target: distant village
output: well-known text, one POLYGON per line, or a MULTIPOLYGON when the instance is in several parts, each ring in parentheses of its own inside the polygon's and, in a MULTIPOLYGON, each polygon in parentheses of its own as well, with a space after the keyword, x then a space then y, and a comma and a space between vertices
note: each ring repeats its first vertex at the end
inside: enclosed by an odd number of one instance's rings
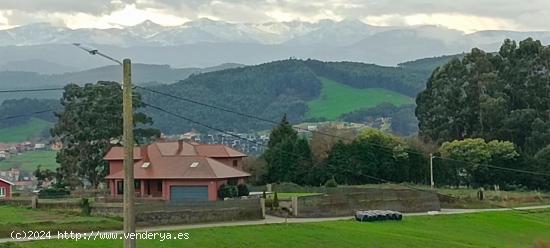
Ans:
MULTIPOLYGON (((0 161, 8 160, 15 156, 20 156, 24 153, 31 151, 51 150, 56 151, 61 149, 61 144, 55 142, 51 144, 36 142, 26 141, 19 143, 0 143, 0 161)), ((32 171, 23 171, 19 168, 9 168, 7 169, 0 170, 0 178, 7 180, 14 183, 14 189, 17 191, 30 191, 36 189, 37 185, 37 179, 32 175, 32 171)))

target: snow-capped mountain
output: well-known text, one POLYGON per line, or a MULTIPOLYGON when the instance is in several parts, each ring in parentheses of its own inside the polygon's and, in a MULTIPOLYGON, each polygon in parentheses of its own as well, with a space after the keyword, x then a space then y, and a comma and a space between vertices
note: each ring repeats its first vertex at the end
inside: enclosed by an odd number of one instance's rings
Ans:
POLYGON ((142 63, 170 64, 175 67, 185 67, 196 66, 205 67, 230 62, 246 64, 255 64, 292 57, 339 61, 343 60, 390 65, 421 58, 467 52, 475 46, 488 51, 496 51, 505 39, 522 40, 528 37, 539 39, 545 44, 550 43, 550 32, 482 31, 470 34, 440 26, 393 26, 383 27, 369 25, 357 19, 345 19, 340 21, 324 20, 315 23, 299 21, 255 23, 231 23, 203 18, 175 26, 163 26, 148 20, 134 26, 105 29, 72 29, 40 23, 17 27, 0 31, 0 66, 7 64, 6 68, 12 68, 9 62, 18 61, 46 60, 58 65, 81 69, 86 69, 106 64, 101 58, 93 58, 69 46, 73 42, 90 44, 115 57, 130 57, 142 63))
POLYGON ((336 44, 344 44, 359 40, 379 30, 383 29, 368 25, 358 20, 344 20, 340 22, 325 20, 316 23, 312 23, 295 21, 291 22, 247 23, 230 23, 203 18, 178 26, 170 27, 162 26, 151 21, 146 21, 136 25, 123 28, 99 29, 76 29, 72 30, 64 27, 58 27, 45 23, 33 24, 0 31, 0 45, 4 46, 11 45, 17 46, 82 42, 106 45, 114 45, 127 47, 144 45, 159 46, 169 46, 210 42, 230 42, 268 44, 279 44, 287 42, 289 44, 304 45, 321 43, 325 40, 331 40, 336 44))

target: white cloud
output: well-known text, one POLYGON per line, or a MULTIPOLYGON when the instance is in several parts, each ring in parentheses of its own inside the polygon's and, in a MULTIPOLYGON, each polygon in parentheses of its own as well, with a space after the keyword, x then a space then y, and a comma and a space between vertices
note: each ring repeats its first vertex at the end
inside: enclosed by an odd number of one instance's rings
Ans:
POLYGON ((377 25, 437 25, 469 32, 485 29, 538 30, 550 30, 550 22, 547 21, 550 14, 550 0, 532 0, 527 3, 510 0, 441 0, 437 1, 429 0, 318 0, 314 1, 294 0, 131 0, 19 0, 2 0, 0 12, 12 11, 14 13, 0 16, 0 28, 10 26, 27 24, 38 21, 46 21, 54 23, 64 23, 71 28, 88 27, 98 27, 102 28, 136 24, 148 19, 163 25, 178 25, 187 21, 203 17, 231 22, 257 22, 301 20, 314 22, 323 19, 340 20, 346 18, 356 18, 377 25))
POLYGON ((498 18, 493 18, 455 13, 430 13, 432 14, 418 13, 420 14, 406 15, 399 15, 395 14, 375 16, 368 16, 363 20, 367 23, 380 26, 403 26, 430 25, 435 25, 463 31, 469 33, 481 30, 518 29, 517 25, 513 22, 509 20, 498 18))

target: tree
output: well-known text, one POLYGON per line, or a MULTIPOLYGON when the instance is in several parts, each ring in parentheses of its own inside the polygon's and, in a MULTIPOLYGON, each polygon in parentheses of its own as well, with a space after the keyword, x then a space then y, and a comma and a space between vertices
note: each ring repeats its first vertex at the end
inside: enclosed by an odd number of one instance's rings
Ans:
POLYGON ((293 182, 301 184, 308 183, 305 179, 312 166, 312 157, 308 142, 303 138, 299 138, 297 132, 292 128, 285 115, 277 126, 271 131, 268 147, 262 156, 265 160, 267 165, 267 172, 266 177, 268 182, 293 182))
POLYGON ((324 163, 324 169, 325 173, 324 182, 332 177, 338 182, 345 184, 353 184, 380 183, 379 178, 395 182, 410 181, 409 173, 410 163, 409 148, 407 144, 397 137, 378 130, 369 128, 364 130, 354 141, 348 144, 340 142, 333 146, 328 157, 324 163))
POLYGON ((474 139, 466 139, 443 143, 440 149, 443 158, 453 159, 439 165, 442 166, 454 165, 456 175, 459 180, 458 184, 478 187, 480 186, 503 185, 507 183, 506 176, 502 171, 491 168, 487 165, 497 164, 500 166, 512 168, 519 156, 514 144, 508 141, 499 141, 495 140, 488 142, 480 138, 474 139))
POLYGON ((252 176, 248 178, 248 182, 253 185, 262 185, 265 183, 265 179, 267 171, 267 166, 265 161, 263 158, 254 156, 248 156, 250 157, 245 157, 243 160, 243 170, 249 172, 252 176))
POLYGON ((310 145, 313 158, 315 163, 318 163, 324 160, 328 157, 329 153, 334 145, 341 141, 345 143, 348 143, 356 137, 356 131, 351 129, 338 129, 333 126, 323 126, 319 128, 318 132, 314 132, 310 141, 310 145))
MULTIPOLYGON (((66 85, 61 101, 64 111, 56 114, 58 121, 52 130, 52 135, 61 141, 63 145, 62 149, 58 152, 56 160, 61 165, 58 171, 60 182, 72 187, 84 184, 88 184, 95 188, 107 173, 107 164, 103 157, 109 148, 113 146, 113 141, 121 140, 122 132, 122 91, 119 84, 115 82, 99 82, 95 84, 87 84, 82 87, 74 84, 66 85)), ((147 124, 152 124, 152 119, 142 113, 134 113, 134 125, 147 124)), ((134 94, 133 105, 136 110, 143 107, 139 94, 134 94)), ((136 134, 143 133, 150 133, 136 130, 136 134)))
POLYGON ((55 172, 48 169, 42 169, 42 165, 38 165, 36 169, 33 173, 33 174, 36 178, 38 183, 37 187, 42 187, 42 185, 45 180, 50 181, 52 181, 55 177, 55 172))
POLYGON ((550 143, 550 97, 550 68, 550 47, 544 46, 539 42, 529 38, 520 42, 518 47, 514 41, 505 40, 497 54, 486 53, 478 49, 474 49, 462 59, 454 59, 445 65, 435 70, 429 79, 425 90, 420 93, 416 99, 417 107, 415 112, 419 122, 420 136, 427 140, 432 140, 440 144, 446 141, 459 140, 467 138, 482 138, 486 140, 506 140, 515 143, 521 152, 532 155, 550 143))

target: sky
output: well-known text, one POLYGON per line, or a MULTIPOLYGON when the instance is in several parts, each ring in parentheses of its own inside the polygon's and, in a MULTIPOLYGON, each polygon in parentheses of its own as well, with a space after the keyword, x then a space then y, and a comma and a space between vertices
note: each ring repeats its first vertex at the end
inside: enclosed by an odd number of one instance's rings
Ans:
POLYGON ((0 0, 0 30, 32 23, 45 22, 60 26, 66 26, 70 28, 109 28, 135 25, 147 20, 166 26, 175 26, 201 18, 206 18, 236 23, 255 23, 291 21, 295 20, 313 22, 325 19, 339 20, 348 19, 358 19, 368 24, 386 26, 438 25, 470 33, 481 30, 508 30, 529 31, 550 30, 550 23, 547 18, 550 14, 550 0, 530 0, 524 1, 510 0, 307 0, 0 0))

